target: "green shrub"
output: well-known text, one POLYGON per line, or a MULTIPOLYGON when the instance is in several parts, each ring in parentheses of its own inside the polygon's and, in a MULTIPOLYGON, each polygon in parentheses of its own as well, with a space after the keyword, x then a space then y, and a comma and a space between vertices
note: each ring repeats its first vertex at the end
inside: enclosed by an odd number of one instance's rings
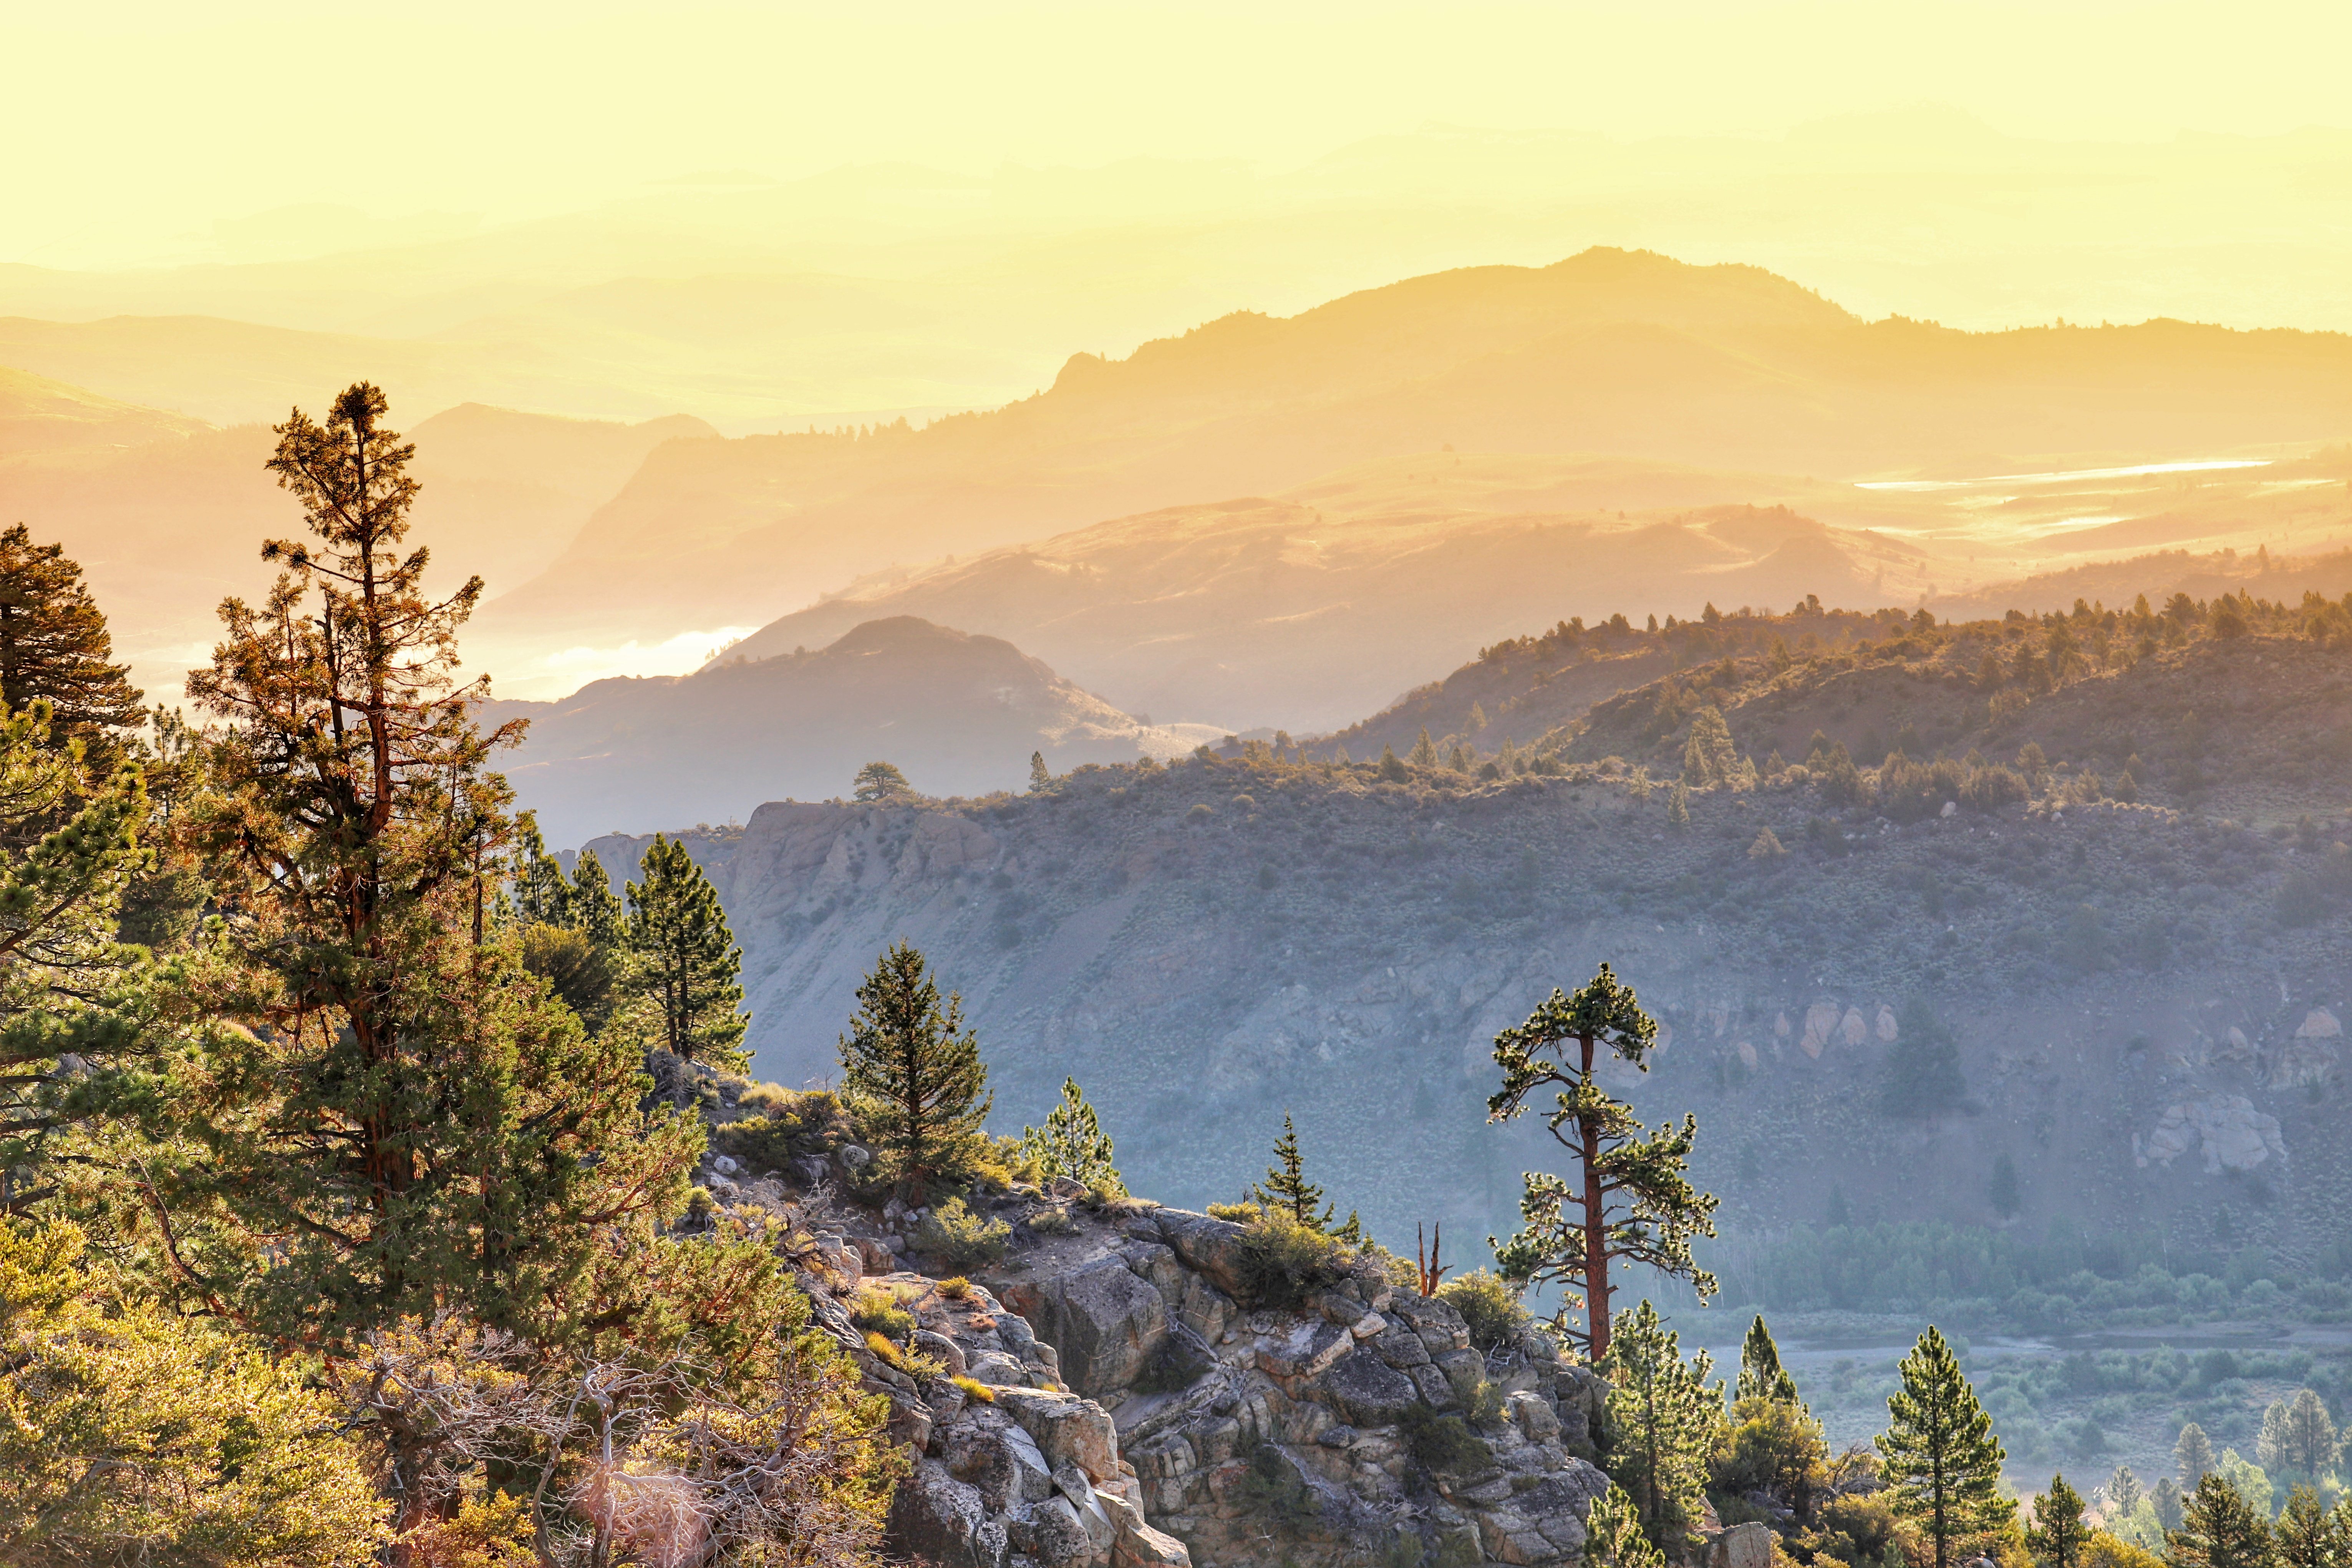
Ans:
POLYGON ((864 1332, 883 1334, 893 1340, 903 1342, 910 1338, 915 1327, 913 1317, 903 1310, 894 1294, 887 1289, 867 1287, 861 1289, 853 1300, 848 1314, 853 1326, 864 1332))
POLYGON ((1077 1221, 1066 1205, 1049 1205, 1028 1216, 1027 1223, 1032 1231, 1039 1234, 1058 1236, 1073 1234, 1077 1228, 1077 1221))
POLYGON ((1401 1424, 1414 1460, 1429 1471, 1460 1475, 1474 1474, 1493 1465, 1493 1454, 1489 1446, 1472 1432, 1462 1415, 1441 1415, 1428 1405, 1417 1403, 1407 1407, 1401 1424))
POLYGON ((949 1379, 953 1385, 963 1392, 968 1398, 982 1404, 995 1404, 997 1396, 994 1388, 967 1375, 957 1374, 949 1379))
POLYGON ((1265 1215, 1246 1227, 1239 1271, 1244 1293, 1254 1305, 1277 1309, 1297 1308, 1309 1293, 1343 1278, 1350 1255, 1344 1244, 1286 1214, 1276 1212, 1265 1215))
POLYGON ((953 1268, 961 1268, 1001 1258, 1010 1239, 1011 1226, 1003 1220, 984 1220, 972 1213, 961 1197, 950 1197, 933 1207, 917 1228, 913 1238, 916 1247, 942 1259, 953 1268))
POLYGON ((1263 1218, 1264 1211, 1255 1203, 1243 1202, 1231 1204, 1210 1203, 1205 1210, 1211 1217, 1240 1225, 1255 1224, 1263 1218))
POLYGON ((795 1157, 827 1155, 847 1138, 848 1121, 836 1097, 829 1091, 795 1092, 772 1085, 760 1085, 743 1093, 739 1107, 756 1113, 712 1128, 709 1143, 719 1152, 732 1155, 755 1170, 779 1170, 795 1157))
POLYGON ((1435 1297, 1454 1309, 1464 1319, 1474 1344, 1482 1351, 1491 1351, 1512 1342, 1531 1315, 1520 1301, 1520 1292, 1489 1270, 1482 1268, 1440 1285, 1435 1297))
POLYGON ((970 1297, 971 1287, 968 1279, 960 1274, 940 1280, 937 1286, 940 1295, 950 1300, 963 1300, 970 1297))

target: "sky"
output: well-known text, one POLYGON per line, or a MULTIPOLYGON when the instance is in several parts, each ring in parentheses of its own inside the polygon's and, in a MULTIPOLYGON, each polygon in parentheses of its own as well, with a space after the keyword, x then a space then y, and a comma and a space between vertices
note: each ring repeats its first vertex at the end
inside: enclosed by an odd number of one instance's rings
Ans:
POLYGON ((1133 3, 712 5, 423 0, 396 7, 140 0, 67 5, 0 2, 0 59, 10 61, 0 132, 12 150, 0 211, 0 259, 51 266, 122 265, 186 258, 219 221, 301 202, 339 203, 383 219, 444 212, 498 221, 569 209, 712 168, 790 179, 851 163, 898 159, 982 174, 1004 165, 1095 166, 1132 156, 1238 159, 1269 171, 1299 165, 1354 140, 1438 123, 1504 130, 1574 129, 1625 138, 1780 133, 1813 119, 1924 103, 1953 104, 2014 135, 2097 140, 2171 138, 2183 131, 2260 137, 2352 121, 2340 66, 2352 44, 2352 8, 2312 4, 2138 5, 2051 0, 2027 5, 1666 0, 1646 5, 1133 3))

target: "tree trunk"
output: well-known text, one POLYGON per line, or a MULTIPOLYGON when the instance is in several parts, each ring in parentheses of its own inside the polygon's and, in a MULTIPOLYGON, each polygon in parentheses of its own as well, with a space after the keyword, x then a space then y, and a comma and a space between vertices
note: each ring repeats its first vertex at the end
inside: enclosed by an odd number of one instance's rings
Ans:
MULTIPOLYGON (((1601 1131, 1591 1117, 1580 1118, 1581 1163, 1583 1167, 1583 1226, 1585 1247, 1584 1275, 1591 1360, 1597 1363, 1607 1352, 1610 1335, 1610 1290, 1605 1224, 1605 1195, 1597 1166, 1597 1154, 1601 1131)), ((1595 1037, 1589 1035, 1580 1037, 1583 1079, 1590 1080, 1594 1068, 1595 1037)))

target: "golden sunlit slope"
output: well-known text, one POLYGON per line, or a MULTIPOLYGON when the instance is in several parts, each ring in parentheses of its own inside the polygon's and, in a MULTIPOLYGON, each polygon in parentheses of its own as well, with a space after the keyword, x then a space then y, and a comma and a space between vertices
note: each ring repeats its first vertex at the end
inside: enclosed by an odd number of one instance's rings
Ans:
MULTIPOLYGON (((299 531, 299 514, 264 468, 276 441, 267 426, 247 425, 177 435, 123 448, 84 447, 0 456, 0 522, 24 521, 37 540, 59 542, 84 564, 96 596, 111 619, 118 648, 154 695, 175 699, 184 670, 204 656, 216 628, 214 608, 224 595, 257 596, 269 581, 257 552, 263 539, 299 531)), ((406 432, 419 447, 412 470, 425 487, 415 511, 415 540, 433 549, 436 581, 447 587, 478 572, 494 584, 518 581, 547 564, 656 446, 668 439, 712 434, 703 423, 679 416, 627 426, 466 405, 422 420, 406 432)))
MULTIPOLYGON (((1706 468, 1858 478, 1979 462, 2030 464, 2046 454, 2168 457, 2259 442, 2310 442, 2352 431, 2352 339, 2310 332, 2241 332, 2162 321, 2129 328, 1965 333, 1900 319, 1865 324, 1785 279, 1744 266, 1692 267, 1654 255, 1595 249, 1545 268, 1480 268, 1419 279, 1347 298, 1289 319, 1230 316, 1117 362, 1075 356, 1048 392, 993 412, 849 436, 788 436, 676 445, 656 455, 549 574, 495 608, 500 624, 645 636, 767 618, 843 582, 888 565, 965 554, 1118 515, 1224 497, 1272 494, 1356 463, 1458 447, 1466 451, 1615 455, 1706 468)), ((1731 489, 1714 500, 1760 499, 1731 489)))
POLYGON ((131 447, 169 437, 187 435, 203 428, 202 421, 109 398, 22 371, 0 367, 0 460, 28 453, 131 447))

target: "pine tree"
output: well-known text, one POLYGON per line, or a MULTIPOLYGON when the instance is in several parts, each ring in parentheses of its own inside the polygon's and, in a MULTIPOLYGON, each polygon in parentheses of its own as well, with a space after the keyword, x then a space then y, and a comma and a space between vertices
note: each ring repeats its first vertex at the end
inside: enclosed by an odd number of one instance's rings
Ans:
POLYGON ((2338 1435, 2323 1401, 2306 1387, 2267 1407, 2257 1439, 2257 1460, 2265 1470, 2315 1481, 2334 1468, 2338 1451, 2338 1435))
POLYGON ((1893 1115, 1916 1118, 1929 1116, 1957 1105, 1966 1095, 1966 1083, 1959 1065, 1957 1039, 1925 999, 1916 996, 1906 1001, 1898 1018, 1897 1038, 1887 1056, 1882 1104, 1893 1115))
POLYGON ((1587 1328, 1579 1337, 1595 1363, 1607 1353, 1611 1326, 1612 1266, 1621 1260, 1634 1261, 1691 1282, 1702 1302, 1714 1295, 1716 1280, 1692 1259, 1691 1239, 1712 1235, 1716 1198, 1693 1187, 1686 1173, 1696 1131, 1695 1116, 1649 1132, 1628 1106, 1604 1090, 1595 1074, 1599 1052, 1605 1051, 1645 1071, 1657 1026, 1604 963, 1593 980, 1571 996, 1556 990, 1522 1025, 1497 1035, 1494 1053, 1504 1084, 1489 1100, 1489 1122, 1507 1122, 1528 1109, 1530 1096, 1548 1084, 1559 1089, 1545 1125, 1573 1162, 1569 1178, 1543 1172, 1525 1174, 1520 1210, 1525 1227, 1495 1250, 1504 1276, 1514 1283, 1571 1284, 1568 1306, 1585 1310, 1587 1328))
POLYGON ((854 779, 853 799, 859 804, 874 804, 913 799, 915 792, 904 774, 896 765, 885 761, 874 761, 861 766, 854 779))
POLYGON ((142 721, 142 692, 129 685, 127 667, 113 663, 109 626, 82 581, 81 569, 58 544, 36 545, 23 522, 0 531, 0 699, 13 713, 44 699, 52 707, 49 743, 61 748, 79 741, 93 775, 104 779, 124 757, 127 734, 142 721))
POLYGON ((1409 779, 1410 774, 1403 762, 1396 756, 1391 747, 1384 745, 1381 755, 1377 764, 1378 776, 1386 782, 1402 783, 1409 779))
POLYGON ((2005 1218, 2012 1217, 2021 1209, 2022 1196, 2014 1160, 2004 1151, 1995 1158, 1988 1184, 1988 1199, 1994 1211, 2005 1218))
POLYGON ((339 395, 323 426, 296 411, 268 467, 301 504, 314 539, 264 546, 283 568, 265 605, 223 604, 224 638, 189 694, 221 721, 204 749, 205 784, 174 826, 214 885, 219 933, 167 1002, 189 1024, 177 1047, 110 1085, 124 1146, 110 1155, 120 1205, 108 1212, 126 1264, 164 1283, 182 1308, 226 1317, 290 1350, 340 1348, 400 1318, 464 1307, 491 1326, 550 1335, 572 1311, 566 1289, 674 1204, 701 1146, 700 1127, 639 1114, 645 1082, 627 1051, 589 1041, 527 971, 494 907, 501 859, 514 840, 506 785, 487 763, 517 730, 483 733, 471 718, 482 688, 456 684, 455 637, 483 591, 477 578, 438 602, 425 595, 425 551, 400 552, 417 484, 404 471, 414 450, 383 426, 383 395, 362 384, 339 395))
POLYGON ((1998 1529, 2012 1519, 2015 1504, 1998 1489, 2004 1452, 1958 1363, 1939 1331, 1931 1326, 1898 1365, 1903 1386, 1888 1399, 1891 1426, 1874 1440, 1885 1463, 1896 1512, 1917 1521, 1933 1546, 1937 1568, 1950 1568, 1957 1550, 1969 1538, 1998 1529))
POLYGON ((2133 1511, 2146 1494, 2134 1472, 2127 1466, 2119 1466, 2112 1474, 2105 1487, 2109 1506, 2119 1515, 2126 1515, 2133 1511))
POLYGON ((2216 1468, 2216 1456, 2209 1440, 2200 1426, 2191 1421, 2184 1426, 2177 1441, 2175 1451, 2176 1471, 2183 1493, 2193 1492, 2205 1477, 2216 1468))
POLYGON ((524 811, 517 819, 519 847, 513 858, 510 883, 516 915, 524 922, 559 926, 571 925, 571 885, 555 858, 547 852, 533 813, 524 811))
POLYGON ((1708 704, 1694 713, 1683 757, 1682 774, 1684 782, 1698 788, 1731 783, 1738 770, 1739 756, 1720 710, 1708 704))
POLYGON ((1645 1535, 1634 1501, 1622 1487, 1612 1481, 1603 1494, 1591 1502, 1585 1522, 1587 1537, 1582 1562, 1591 1568, 1665 1568, 1666 1557, 1645 1535))
POLYGON ((1305 1227, 1353 1244, 1362 1238, 1359 1216, 1352 1212, 1346 1222, 1335 1223, 1335 1206, 1323 1204, 1324 1189, 1305 1178, 1303 1159, 1291 1114, 1285 1112, 1284 1131, 1274 1146, 1275 1164, 1267 1168, 1265 1184, 1250 1188, 1249 1198, 1268 1211, 1281 1213, 1305 1227))
POLYGON ((1708 1383, 1712 1359, 1701 1350, 1686 1363, 1680 1355, 1677 1333, 1667 1330, 1647 1300, 1618 1315, 1606 1353, 1597 1367, 1609 1381, 1608 1415, 1616 1443, 1611 1451, 1612 1474, 1625 1484, 1644 1532, 1654 1544, 1672 1556, 1683 1555, 1704 1513, 1707 1460, 1724 1424, 1721 1382, 1708 1383))
POLYGON ((2275 1568, 2274 1545, 2268 1522, 2252 1508, 2242 1495, 2217 1473, 2208 1472, 2200 1479, 2186 1503, 2181 1529, 2169 1537, 2166 1557, 2169 1568, 2275 1568))
POLYGON ((1754 1318, 1743 1342, 1740 1367, 1735 1385, 1735 1404, 1753 1399, 1802 1405, 1793 1378, 1782 1366, 1775 1343, 1760 1313, 1754 1318))
POLYGON ((2084 1522, 2084 1500, 2060 1475, 2053 1475, 2046 1492, 2033 1503, 2031 1521, 2024 1533, 2025 1544, 2042 1568, 2080 1568, 2091 1532, 2084 1522))
POLYGON ((2310 1486, 2298 1484, 2292 1489, 2289 1499, 2274 1527, 2274 1546, 2278 1568, 2342 1568, 2352 1560, 2352 1506, 2341 1502, 2334 1510, 2324 1507, 2316 1491, 2310 1486))
POLYGON ((1687 827, 1691 820, 1688 785, 1678 779, 1669 794, 1667 818, 1669 825, 1678 828, 1687 827))
POLYGON ((982 1127, 992 1105, 975 1037, 962 1024, 961 996, 951 992, 943 1001, 919 952, 903 941, 887 950, 856 994, 859 1006, 839 1045, 843 1094, 882 1155, 883 1173, 918 1200, 937 1182, 957 1180, 972 1170, 980 1152, 982 1127))
POLYGON ((1435 767, 1438 760, 1436 752, 1426 727, 1420 730, 1417 741, 1410 753, 1409 760, 1413 766, 1423 768, 1435 767))
POLYGON ((128 1026, 145 1007, 134 980, 133 956, 116 946, 117 921, 122 900, 146 857, 139 840, 151 824, 142 773, 128 764, 93 793, 75 756, 53 745, 47 700, 39 700, 0 716, 0 1216, 20 1213, 55 1192, 39 1166, 44 1148, 72 1119, 61 1103, 72 1093, 59 1059, 69 1055, 106 1066, 137 1042, 128 1026))
POLYGON ((1101 1130, 1096 1111, 1085 1099, 1075 1078, 1066 1079, 1060 1101, 1048 1115, 1044 1129, 1024 1126, 1019 1151, 1024 1159, 1034 1163, 1044 1178, 1069 1177, 1090 1188, 1119 1193, 1125 1191, 1115 1165, 1113 1141, 1101 1130))
POLYGON ((626 936, 625 913, 622 898, 613 892, 608 875, 594 852, 583 848, 575 866, 566 903, 571 924, 598 948, 612 952, 622 947, 626 936))
POLYGON ((636 963, 633 983, 659 1010, 658 1045, 680 1059, 740 1070, 748 1060, 740 1047, 750 1020, 740 1010, 740 958, 716 891, 684 844, 657 834, 640 864, 645 880, 628 884, 628 942, 636 963))
POLYGON ((1041 752, 1033 752, 1030 765, 1029 789, 1033 793, 1042 792, 1050 788, 1054 781, 1052 773, 1046 765, 1041 752))

